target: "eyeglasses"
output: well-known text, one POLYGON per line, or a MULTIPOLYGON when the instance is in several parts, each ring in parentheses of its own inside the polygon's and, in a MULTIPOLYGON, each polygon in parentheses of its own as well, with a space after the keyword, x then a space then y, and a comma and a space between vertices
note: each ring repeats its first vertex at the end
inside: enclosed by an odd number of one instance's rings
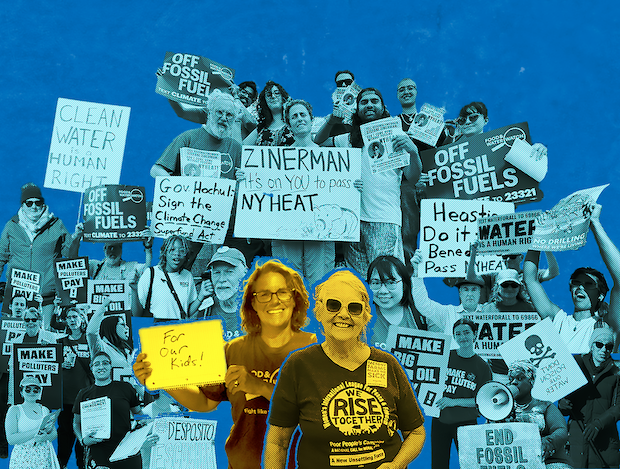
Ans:
POLYGON ((505 260, 513 260, 517 259, 520 255, 521 254, 513 254, 511 255, 505 255, 501 257, 505 260))
MULTIPOLYGON (((330 312, 340 312, 343 306, 342 301, 335 299, 327 299, 325 303, 326 309, 330 312)), ((363 310, 363 304, 359 302, 352 302, 347 305, 347 309, 351 316, 355 316, 360 315, 363 310)))
POLYGON ((272 299, 274 294, 277 296, 278 300, 283 301, 290 301, 293 295, 294 289, 290 290, 282 289, 276 292, 264 291, 253 293, 253 295, 259 303, 269 303, 272 299))
POLYGON ((403 93, 406 91, 413 91, 417 89, 415 86, 411 85, 406 85, 408 86, 403 86, 399 88, 398 88, 397 92, 399 93, 403 93))
POLYGON ((399 283, 402 282, 402 279, 387 279, 383 281, 377 280, 371 280, 369 284, 371 288, 371 289, 376 290, 380 289, 383 284, 388 290, 393 290, 397 288, 399 283))
POLYGON ((38 207, 42 207, 44 203, 42 200, 38 199, 39 200, 31 201, 33 200, 28 200, 24 202, 26 206, 30 208, 31 207, 34 205, 35 205, 38 207))
POLYGON ((220 110, 217 110, 214 112, 217 118, 220 119, 224 118, 227 121, 231 121, 235 118, 234 114, 220 110))
POLYGON ((611 343, 604 344, 601 342, 598 341, 594 342, 594 344, 597 348, 602 349, 604 346, 606 350, 608 352, 612 352, 614 345, 611 343))
POLYGON ((456 119, 457 124, 462 125, 468 122, 475 123, 481 115, 482 114, 475 113, 471 113, 473 114, 469 114, 466 116, 462 116, 456 119))
POLYGON ((354 80, 350 79, 342 79, 344 80, 340 80, 336 81, 337 87, 346 87, 352 84, 354 80))
POLYGON ((41 392, 41 387, 34 385, 29 385, 24 387, 24 392, 27 393, 37 393, 41 392))
POLYGON ((506 288, 519 288, 520 286, 520 284, 516 282, 512 282, 508 281, 501 284, 501 287, 506 288))
POLYGON ((267 91, 265 92, 265 96, 268 98, 273 98, 282 96, 280 91, 276 89, 277 90, 267 91))
POLYGON ((40 320, 37 318, 24 318, 24 322, 36 322, 40 320))

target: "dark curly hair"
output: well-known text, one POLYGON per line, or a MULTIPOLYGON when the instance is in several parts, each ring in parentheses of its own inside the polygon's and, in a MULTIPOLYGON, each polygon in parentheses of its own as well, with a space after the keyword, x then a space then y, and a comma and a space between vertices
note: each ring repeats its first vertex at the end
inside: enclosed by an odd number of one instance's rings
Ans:
POLYGON ((360 127, 363 123, 358 114, 359 104, 364 94, 368 92, 374 92, 380 99, 384 110, 380 118, 391 117, 385 105, 381 92, 375 88, 366 88, 361 90, 357 96, 356 103, 356 110, 352 117, 352 130, 350 134, 350 142, 353 148, 363 148, 364 145, 360 127))
POLYGON ((257 105, 258 119, 257 131, 259 132, 268 127, 273 121, 273 115, 266 102, 265 94, 267 91, 271 91, 274 86, 278 88, 281 94, 284 110, 284 104, 290 97, 283 86, 271 80, 269 80, 265 85, 259 96, 257 105))
POLYGON ((252 304, 255 292, 254 287, 255 283, 261 275, 272 272, 281 274, 285 279, 288 288, 293 291, 295 304, 291 320, 291 329, 295 332, 299 331, 307 322, 307 312, 309 305, 308 293, 301 277, 299 273, 276 259, 272 259, 262 264, 256 262, 254 270, 249 277, 244 283, 243 296, 240 311, 242 319, 242 328, 250 334, 259 334, 261 331, 261 323, 257 313, 252 304))

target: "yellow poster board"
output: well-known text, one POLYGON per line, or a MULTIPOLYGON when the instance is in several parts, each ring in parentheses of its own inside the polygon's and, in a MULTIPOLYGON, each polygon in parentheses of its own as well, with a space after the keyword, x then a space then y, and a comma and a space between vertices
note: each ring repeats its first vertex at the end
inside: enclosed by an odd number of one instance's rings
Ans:
POLYGON ((213 319, 177 324, 168 324, 139 329, 142 352, 147 354, 146 361, 151 362, 152 374, 146 381, 146 387, 150 390, 181 388, 190 385, 208 385, 224 383, 227 369, 224 348, 223 330, 221 320, 213 319))

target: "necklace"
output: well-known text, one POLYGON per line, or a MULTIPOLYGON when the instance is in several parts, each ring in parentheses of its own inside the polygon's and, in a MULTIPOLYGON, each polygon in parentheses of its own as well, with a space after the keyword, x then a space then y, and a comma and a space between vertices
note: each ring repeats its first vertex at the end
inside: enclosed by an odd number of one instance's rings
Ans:
POLYGON ((416 113, 415 112, 411 114, 401 114, 401 116, 403 120, 406 124, 411 125, 413 122, 416 113))
POLYGON ((527 403, 522 405, 515 402, 515 407, 516 411, 520 412, 524 412, 527 407, 531 404, 532 400, 531 400, 527 403))

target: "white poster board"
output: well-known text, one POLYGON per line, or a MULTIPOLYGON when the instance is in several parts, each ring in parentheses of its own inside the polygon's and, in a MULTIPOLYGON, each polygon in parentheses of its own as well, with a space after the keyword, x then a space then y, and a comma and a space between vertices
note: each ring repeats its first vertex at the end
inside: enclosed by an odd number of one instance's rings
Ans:
POLYGON ((391 117, 373 121, 362 125, 360 127, 366 151, 363 156, 368 159, 371 170, 373 174, 408 166, 410 163, 410 156, 408 152, 404 150, 397 152, 393 151, 392 138, 397 135, 406 135, 402 128, 402 124, 399 117, 391 117))
POLYGON ((152 429, 153 433, 158 435, 159 439, 151 452, 150 469, 169 469, 173 468, 194 469, 217 469, 214 444, 216 431, 217 421, 189 418, 165 417, 156 419, 152 429))
POLYGON ((106 440, 110 438, 111 434, 111 399, 107 396, 80 402, 80 417, 81 431, 82 435, 89 435, 94 432, 93 437, 106 440))

